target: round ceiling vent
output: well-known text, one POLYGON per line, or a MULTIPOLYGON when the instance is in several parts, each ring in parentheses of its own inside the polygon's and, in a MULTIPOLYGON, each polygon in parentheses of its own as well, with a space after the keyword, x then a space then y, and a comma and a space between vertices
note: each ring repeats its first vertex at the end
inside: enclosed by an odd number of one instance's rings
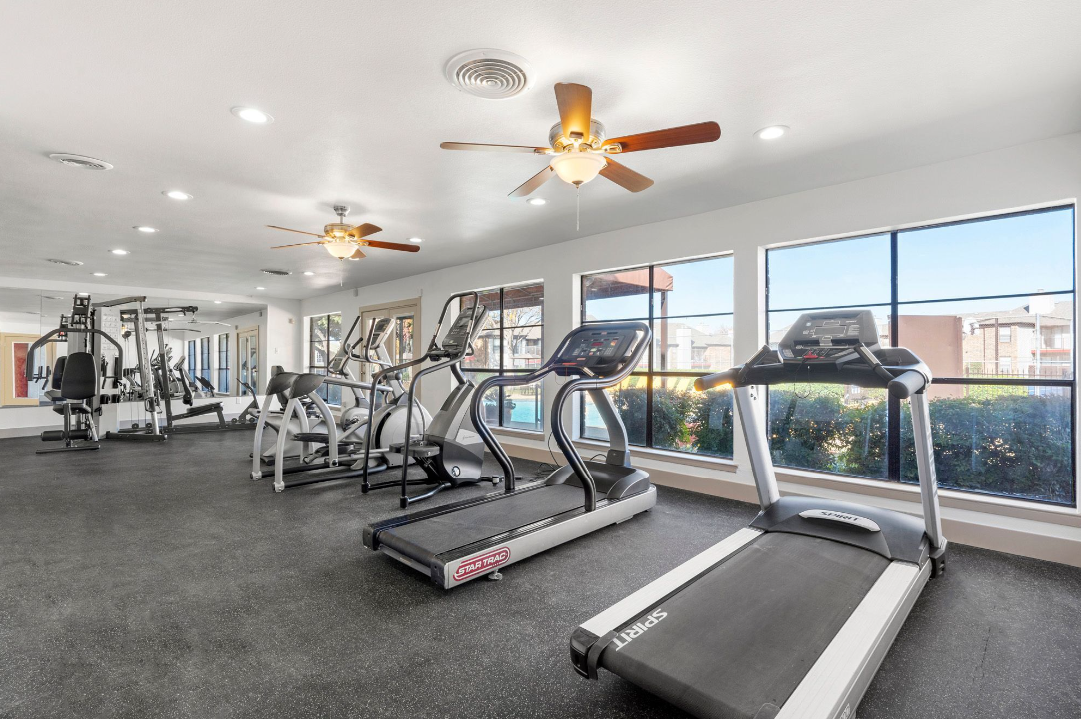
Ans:
POLYGON ((456 88, 464 92, 486 99, 506 99, 520 94, 533 87, 534 75, 530 64, 522 57, 506 51, 488 48, 483 48, 463 52, 451 58, 446 64, 444 70, 447 80, 456 88))
POLYGON ((265 274, 273 276, 288 276, 292 274, 291 271, 282 270, 278 269, 262 269, 261 271, 265 274))
POLYGON ((102 160, 86 156, 64 153, 55 153, 49 155, 50 158, 69 166, 82 169, 97 170, 109 170, 113 169, 113 165, 102 160))
POLYGON ((48 259, 47 261, 55 264, 67 266, 82 266, 83 262, 79 261, 75 261, 58 259, 48 259))

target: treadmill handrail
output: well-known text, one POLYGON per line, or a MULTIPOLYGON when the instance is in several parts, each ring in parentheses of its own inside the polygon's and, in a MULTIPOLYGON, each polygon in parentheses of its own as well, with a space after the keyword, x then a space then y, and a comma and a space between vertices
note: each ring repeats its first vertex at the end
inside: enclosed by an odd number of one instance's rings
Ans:
POLYGON ((697 391, 704 391, 728 384, 734 388, 756 385, 768 385, 792 383, 820 383, 857 385, 861 387, 889 389, 894 396, 903 399, 922 391, 931 383, 933 375, 925 362, 893 366, 885 364, 863 344, 853 348, 862 361, 854 360, 848 361, 839 366, 828 364, 828 371, 816 374, 808 370, 817 365, 805 365, 792 361, 785 363, 777 352, 767 345, 762 347, 748 362, 720 372, 698 378, 693 385, 697 391), (773 361, 761 362, 768 357, 773 361))
MULTIPOLYGON (((604 389, 618 384, 631 374, 652 342, 652 332, 645 323, 630 321, 589 325, 614 330, 633 330, 642 334, 628 360, 618 372, 603 378, 579 377, 569 381, 560 388, 553 402, 552 419, 552 433, 572 468, 583 484, 585 496, 585 509, 588 513, 596 508, 596 486, 593 478, 562 424, 562 408, 566 400, 573 392, 594 389, 604 389)), ((480 407, 485 394, 494 387, 519 386, 535 383, 562 367, 555 363, 577 332, 568 334, 544 364, 534 372, 523 376, 493 376, 482 381, 475 390, 470 409, 470 418, 485 444, 496 458, 504 472, 505 492, 509 494, 514 491, 515 477, 512 461, 489 428, 480 407)))

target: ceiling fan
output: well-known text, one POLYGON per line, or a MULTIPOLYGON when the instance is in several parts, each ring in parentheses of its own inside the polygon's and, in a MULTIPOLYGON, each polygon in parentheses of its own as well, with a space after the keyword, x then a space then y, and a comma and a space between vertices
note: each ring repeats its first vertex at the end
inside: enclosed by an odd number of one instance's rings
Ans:
POLYGON ((591 116, 592 92, 588 86, 571 83, 557 83, 554 87, 560 119, 549 131, 549 147, 449 142, 440 143, 442 149, 528 153, 552 156, 550 164, 510 193, 509 198, 527 197, 555 175, 579 188, 599 174, 632 192, 639 192, 654 185, 652 180, 615 161, 606 155, 717 141, 721 133, 718 123, 711 121, 608 139, 604 125, 591 116))
POLYGON ((380 232, 381 228, 370 223, 356 225, 346 224, 345 218, 351 210, 348 206, 334 205, 334 211, 338 216, 339 222, 325 225, 323 234, 314 233, 270 225, 268 227, 322 238, 321 240, 273 247, 272 249, 278 249, 311 245, 322 245, 331 255, 340 260, 351 259, 361 259, 365 256, 360 247, 370 247, 408 252, 418 252, 420 247, 413 245, 367 239, 371 235, 380 232))

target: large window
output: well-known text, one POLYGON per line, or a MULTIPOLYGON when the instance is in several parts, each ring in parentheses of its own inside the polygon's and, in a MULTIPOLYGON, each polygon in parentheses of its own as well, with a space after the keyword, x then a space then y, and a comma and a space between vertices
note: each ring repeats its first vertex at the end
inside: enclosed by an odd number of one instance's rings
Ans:
POLYGON ((200 376, 209 383, 212 375, 211 358, 211 338, 208 336, 200 338, 200 376))
POLYGON ((192 383, 194 383, 197 375, 197 365, 196 340, 189 340, 187 344, 187 372, 192 383))
MULTIPOLYGON (((772 250, 767 253, 769 337, 775 344, 803 310, 864 306, 875 313, 882 345, 907 346, 927 362, 935 378, 928 392, 938 480, 945 487, 1069 505, 1076 504, 1074 470, 1074 209, 1062 207, 772 250)), ((904 482, 918 481, 908 404, 886 396, 884 391, 825 385, 775 386, 769 394, 771 452, 777 465, 904 482)))
MULTIPOLYGON (((339 350, 341 345, 341 313, 336 313, 314 316, 309 318, 309 346, 308 371, 313 373, 326 375, 329 362, 339 350)), ((331 405, 341 405, 341 385, 324 385, 318 390, 318 394, 331 405)))
POLYGON ((217 334, 217 384, 219 392, 230 393, 229 334, 227 333, 217 334))
MULTIPOLYGON (((631 444, 668 450, 732 457, 732 395, 727 389, 699 393, 692 390, 695 378, 732 366, 733 262, 731 255, 696 260, 661 264, 582 276, 581 323, 609 320, 639 320, 648 324, 653 332, 653 345, 631 376, 619 386, 608 391, 626 427, 631 444)), ((587 438, 607 439, 607 432, 593 403, 586 395, 581 404, 580 435, 587 438)))
MULTIPOLYGON (((480 301, 487 311, 484 327, 473 346, 473 354, 462 363, 475 382, 492 375, 525 374, 538 368, 543 360, 543 283, 533 283, 525 285, 506 287, 480 292, 480 301)), ((486 422, 503 427, 535 431, 543 431, 543 401, 540 383, 523 387, 501 388, 498 397, 493 393, 484 400, 486 422)), ((471 300, 465 300, 463 308, 472 307, 471 300)))

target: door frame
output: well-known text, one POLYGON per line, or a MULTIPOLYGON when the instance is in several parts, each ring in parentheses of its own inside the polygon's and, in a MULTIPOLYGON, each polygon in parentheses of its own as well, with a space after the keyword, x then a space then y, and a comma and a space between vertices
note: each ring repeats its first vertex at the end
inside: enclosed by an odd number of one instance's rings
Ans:
MULTIPOLYGON (((360 317, 360 330, 366 334, 368 328, 365 319, 365 314, 391 314, 398 310, 411 309, 413 317, 413 339, 414 357, 418 350, 421 324, 422 300, 421 296, 407 299, 362 306, 358 310, 358 317, 360 317)), ((418 386, 416 396, 419 402, 422 394, 422 387, 418 386)), ((371 380, 361 369, 360 377, 366 377, 363 381, 371 380)), ((423 351, 427 347, 422 347, 419 351, 423 351)))
MULTIPOLYGON (((262 349, 259 324, 247 327, 236 329, 236 351, 235 360, 236 368, 234 379, 238 381, 241 377, 241 361, 247 362, 247 357, 241 355, 241 338, 254 336, 256 343, 256 382, 252 383, 257 395, 261 394, 265 385, 263 374, 260 370, 263 363, 261 355, 262 349)), ((252 368, 249 366, 247 372, 247 378, 250 382, 252 368)), ((238 384, 237 396, 240 396, 240 389, 238 384)))
MULTIPOLYGON (((41 338, 41 334, 25 333, 8 333, 0 332, 0 351, 2 355, 0 359, 0 406, 38 406, 41 401, 37 398, 19 398, 14 396, 14 369, 12 363, 7 360, 13 355, 13 348, 15 343, 24 343, 31 344, 41 338)), ((50 370, 55 362, 55 343, 50 342, 45 345, 45 357, 46 365, 50 370)))

